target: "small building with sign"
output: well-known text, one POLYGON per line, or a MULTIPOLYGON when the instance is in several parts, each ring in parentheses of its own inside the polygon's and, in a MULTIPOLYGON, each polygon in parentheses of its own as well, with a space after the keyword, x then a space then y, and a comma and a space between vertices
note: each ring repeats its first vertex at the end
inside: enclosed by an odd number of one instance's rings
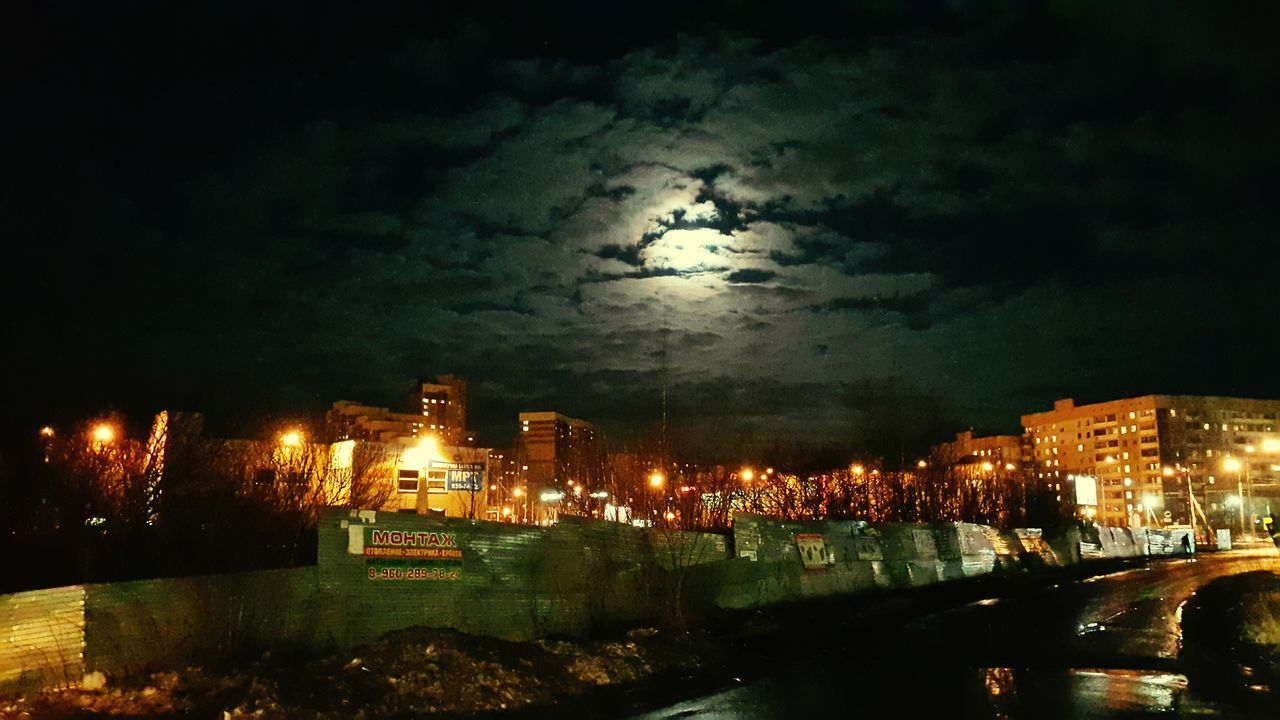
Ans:
POLYGON ((461 446, 440 446, 432 435, 421 438, 405 438, 382 444, 373 454, 383 458, 376 468, 370 468, 371 473, 384 479, 390 492, 381 493, 382 503, 370 509, 473 519, 497 519, 497 508, 489 508, 489 449, 461 446))

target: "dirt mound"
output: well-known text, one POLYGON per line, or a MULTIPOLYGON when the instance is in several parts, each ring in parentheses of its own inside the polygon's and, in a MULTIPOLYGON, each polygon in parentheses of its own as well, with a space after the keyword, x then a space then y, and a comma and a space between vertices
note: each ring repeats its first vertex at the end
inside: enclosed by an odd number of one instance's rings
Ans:
POLYGON ((47 718, 87 717, 316 718, 375 718, 504 711, 549 704, 605 686, 639 682, 658 673, 697 668, 709 644, 692 636, 639 629, 614 639, 591 641, 559 639, 517 642, 470 636, 452 631, 417 628, 396 632, 355 650, 302 662, 290 662, 269 656, 227 672, 215 673, 196 668, 157 674, 143 681, 115 687, 90 683, 95 689, 75 688, 46 692, 0 709, 4 717, 47 718))

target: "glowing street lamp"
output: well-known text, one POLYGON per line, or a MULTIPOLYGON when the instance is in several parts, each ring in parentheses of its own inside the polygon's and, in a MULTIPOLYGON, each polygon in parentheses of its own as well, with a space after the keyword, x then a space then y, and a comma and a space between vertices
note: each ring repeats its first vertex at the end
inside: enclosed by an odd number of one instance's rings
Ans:
POLYGON ((112 443, 116 437, 116 429, 111 425, 107 423, 98 423, 91 431, 91 438, 96 442, 103 445, 112 443))
POLYGON ((754 471, 750 468, 744 468, 740 471, 739 475, 743 481, 748 482, 752 481, 754 478, 754 471))
POLYGON ((982 470, 989 473, 989 472, 993 471, 994 467, 993 463, 989 461, 984 461, 981 465, 982 470))
POLYGON ((649 484, 651 487, 657 489, 663 487, 665 480, 664 476, 661 472, 655 471, 648 477, 649 484))
POLYGON ((862 475, 865 470, 863 466, 859 464, 855 464, 851 466, 851 472, 855 475, 862 475))
POLYGON ((923 459, 919 459, 917 463, 917 468, 923 469, 927 467, 928 465, 927 461, 923 459))
MULTIPOLYGON (((1245 519, 1245 504, 1242 499, 1245 497, 1243 476, 1247 474, 1248 465, 1233 457, 1226 457, 1222 464, 1224 471, 1237 474, 1237 494, 1235 502, 1239 507, 1239 516, 1242 538, 1247 534, 1245 519)), ((1226 504, 1233 507, 1232 498, 1228 496, 1226 504)))
POLYGON ((290 430, 281 434, 279 438, 279 442, 282 447, 289 448, 293 448, 300 447, 303 442, 303 434, 297 430, 290 430))
POLYGON ((54 437, 55 433, 54 428, 50 426, 42 426, 39 431, 39 435, 43 438, 49 439, 54 437))

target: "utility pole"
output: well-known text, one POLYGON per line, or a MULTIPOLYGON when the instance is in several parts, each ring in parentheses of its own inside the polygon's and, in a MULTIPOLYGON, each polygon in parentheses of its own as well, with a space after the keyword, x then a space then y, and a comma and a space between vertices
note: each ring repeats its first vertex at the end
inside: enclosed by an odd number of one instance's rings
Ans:
POLYGON ((668 364, 667 360, 669 328, 664 324, 662 332, 660 358, 661 407, 660 448, 660 454, 664 469, 667 457, 667 380, 668 364))

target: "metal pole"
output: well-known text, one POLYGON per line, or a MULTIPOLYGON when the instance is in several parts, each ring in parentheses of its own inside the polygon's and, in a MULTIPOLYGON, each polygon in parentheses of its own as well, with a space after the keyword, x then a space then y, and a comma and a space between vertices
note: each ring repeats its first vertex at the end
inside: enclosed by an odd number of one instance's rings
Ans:
POLYGON ((1246 455, 1244 468, 1245 480, 1245 486, 1248 494, 1249 506, 1249 526, 1248 531, 1251 536, 1256 536, 1253 518, 1253 502, 1252 483, 1250 469, 1249 456, 1246 455))
POLYGON ((1239 515, 1241 530, 1241 539, 1243 540, 1247 533, 1245 523, 1245 513, 1244 506, 1245 500, 1243 490, 1242 473, 1237 473, 1239 508, 1239 515))
POLYGON ((1196 526, 1194 505, 1194 501, 1191 478, 1189 472, 1184 474, 1188 492, 1188 506, 1189 516, 1192 533, 1193 544, 1197 534, 1196 530, 1196 526))

